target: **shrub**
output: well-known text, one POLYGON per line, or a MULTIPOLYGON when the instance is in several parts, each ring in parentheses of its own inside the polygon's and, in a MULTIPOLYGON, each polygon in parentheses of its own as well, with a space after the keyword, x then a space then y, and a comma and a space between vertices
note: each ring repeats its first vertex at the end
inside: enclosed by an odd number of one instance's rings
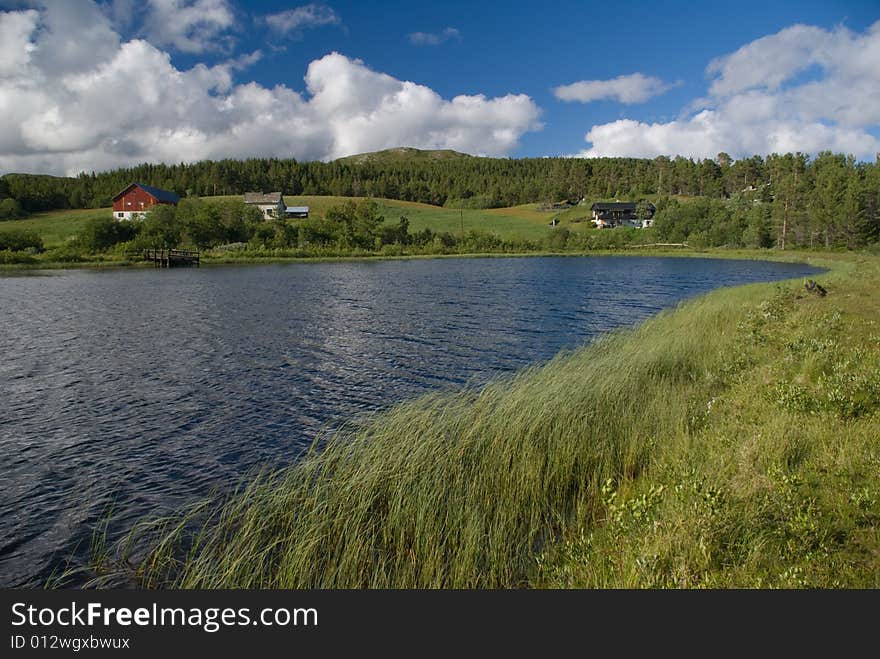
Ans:
POLYGON ((78 244, 90 252, 102 252, 119 243, 131 240, 137 235, 138 226, 131 222, 120 222, 110 217, 103 217, 90 220, 76 237, 78 244))
POLYGON ((23 251, 31 249, 37 252, 42 252, 44 248, 41 237, 33 231, 17 230, 0 232, 0 250, 23 251))
POLYGON ((26 216, 26 213, 16 199, 7 198, 0 201, 0 221, 20 218, 26 216))
POLYGON ((87 253, 85 249, 74 240, 64 245, 56 248, 47 252, 48 260, 58 262, 67 262, 72 263, 87 260, 87 253))
POLYGON ((27 252, 19 251, 14 251, 6 249, 7 250, 0 250, 0 264, 4 265, 15 264, 35 263, 36 261, 33 255, 27 252))
POLYGON ((563 227, 555 229, 547 239, 547 248, 555 250, 564 250, 571 234, 570 230, 563 227))

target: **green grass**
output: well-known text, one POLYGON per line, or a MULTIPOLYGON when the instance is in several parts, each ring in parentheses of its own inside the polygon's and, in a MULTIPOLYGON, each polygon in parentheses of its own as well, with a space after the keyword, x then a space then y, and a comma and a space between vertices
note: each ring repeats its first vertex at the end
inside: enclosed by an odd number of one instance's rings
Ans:
POLYGON ((560 211, 544 211, 538 210, 541 204, 531 203, 508 208, 492 209, 482 211, 486 216, 504 218, 514 218, 527 221, 537 227, 541 227, 546 230, 550 222, 555 218, 559 227, 565 227, 573 231, 582 231, 593 227, 589 220, 592 214, 589 205, 574 207, 560 211))
POLYGON ((880 258, 839 255, 821 262, 832 270, 818 279, 829 291, 827 298, 805 293, 800 281, 719 290, 575 351, 482 388, 427 396, 346 428, 294 467, 261 476, 224 502, 202 506, 190 514, 141 526, 113 553, 98 557, 96 586, 130 580, 140 586, 198 588, 529 587, 880 587, 880 386, 880 258))
MULTIPOLYGON (((424 208, 406 209, 403 213, 409 218, 411 231, 417 231, 428 228, 436 232, 447 232, 460 236, 463 227, 464 232, 475 230, 496 234, 503 239, 513 239, 540 240, 546 237, 551 230, 545 223, 539 223, 514 216, 480 210, 458 210, 428 206, 424 208)), ((389 218, 401 213, 391 208, 383 208, 382 212, 389 218)))
POLYGON ((112 209, 108 208, 100 209, 84 209, 56 211, 35 214, 27 219, 6 221, 0 222, 0 232, 16 230, 22 230, 33 231, 40 235, 46 248, 49 249, 62 245, 82 229, 89 220, 98 217, 102 218, 110 216, 112 209))

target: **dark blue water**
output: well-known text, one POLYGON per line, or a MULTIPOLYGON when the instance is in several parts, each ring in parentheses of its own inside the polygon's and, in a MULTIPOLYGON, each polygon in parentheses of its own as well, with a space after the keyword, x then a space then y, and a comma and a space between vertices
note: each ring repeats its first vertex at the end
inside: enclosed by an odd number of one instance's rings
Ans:
POLYGON ((463 259, 297 264, 169 270, 67 271, 38 275, 0 277, 0 586, 37 583, 79 546, 78 556, 84 555, 92 529, 112 503, 118 532, 145 515, 168 513, 213 491, 232 488, 258 464, 284 465, 295 459, 321 429, 427 391, 480 382, 583 343, 599 333, 640 320, 683 299, 720 286, 804 276, 817 270, 801 265, 763 262, 654 258, 572 257, 463 259))

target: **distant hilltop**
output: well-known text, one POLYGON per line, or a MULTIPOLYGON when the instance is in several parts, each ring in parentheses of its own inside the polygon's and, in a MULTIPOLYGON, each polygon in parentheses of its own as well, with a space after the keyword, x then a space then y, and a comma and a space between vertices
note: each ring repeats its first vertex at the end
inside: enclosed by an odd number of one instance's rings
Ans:
POLYGON ((448 149, 432 150, 425 150, 408 147, 399 147, 349 156, 338 159, 334 162, 339 162, 351 164, 360 164, 371 163, 380 164, 409 161, 423 161, 446 160, 475 158, 474 156, 448 149))

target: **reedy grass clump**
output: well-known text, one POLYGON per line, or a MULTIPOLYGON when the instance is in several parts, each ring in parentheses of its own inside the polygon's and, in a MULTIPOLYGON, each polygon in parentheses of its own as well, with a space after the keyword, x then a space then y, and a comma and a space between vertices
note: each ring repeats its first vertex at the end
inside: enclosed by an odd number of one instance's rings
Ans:
MULTIPOLYGON (((292 468, 262 475, 223 502, 141 528, 98 566, 103 576, 95 584, 117 583, 121 574, 142 586, 197 588, 277 588, 613 586, 805 585, 805 566, 823 564, 821 585, 856 583, 867 566, 858 563, 836 576, 831 574, 832 536, 850 551, 854 536, 839 540, 839 533, 867 532, 869 546, 877 549, 879 451, 876 444, 878 402, 871 384, 846 387, 852 381, 837 376, 840 402, 792 412, 773 400, 780 381, 797 381, 804 368, 814 377, 801 383, 809 391, 829 372, 821 364, 784 357, 827 330, 818 321, 839 306, 840 328, 862 338, 857 359, 841 355, 854 370, 880 362, 863 329, 867 319, 850 310, 839 286, 857 286, 859 280, 840 271, 823 280, 831 292, 823 300, 796 292, 801 284, 757 285, 715 292, 587 346, 479 389, 429 395, 337 432, 292 468), (815 468, 837 465, 833 493, 815 468), (148 552, 133 561, 147 538, 148 552), (827 505, 812 490, 829 494, 827 505), (840 495, 852 503, 842 512, 840 495), (838 525, 838 512, 851 521, 838 525), (859 402, 847 408, 847 395, 859 402)), ((875 259, 857 271, 880 281, 875 259)))
POLYGON ((880 297, 876 293, 880 272, 876 260, 863 260, 855 272, 829 274, 829 298, 805 295, 799 287, 783 287, 772 297, 759 298, 739 324, 733 353, 744 363, 704 410, 703 421, 655 450, 651 473, 637 479, 610 479, 604 486, 601 512, 570 522, 563 540, 542 552, 534 585, 562 587, 880 587, 880 319, 880 297))

